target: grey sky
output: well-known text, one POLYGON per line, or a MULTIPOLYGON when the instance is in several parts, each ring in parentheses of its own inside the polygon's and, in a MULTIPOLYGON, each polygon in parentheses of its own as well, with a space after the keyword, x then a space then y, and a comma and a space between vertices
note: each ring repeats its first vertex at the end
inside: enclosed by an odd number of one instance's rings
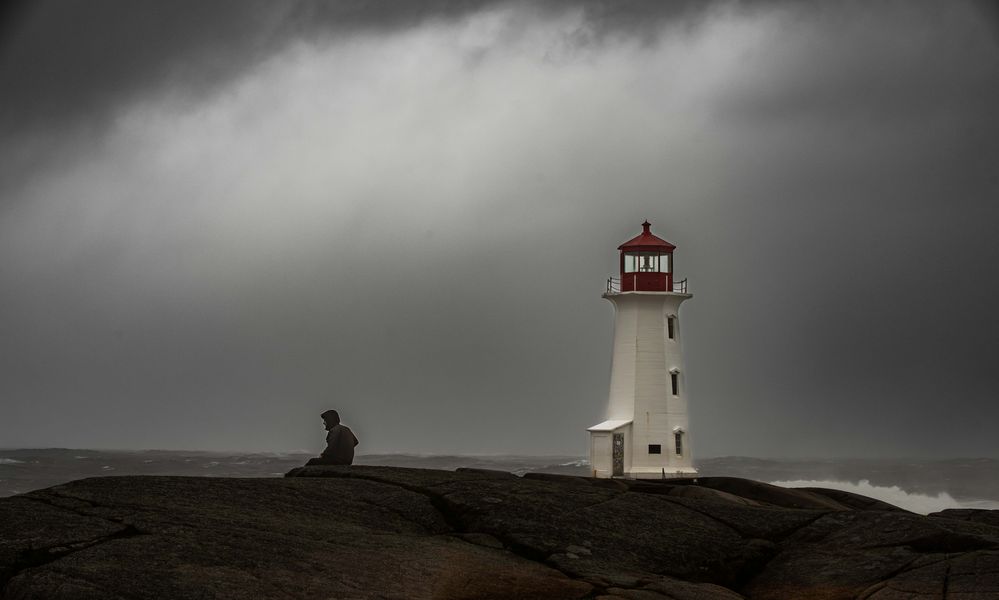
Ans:
POLYGON ((334 406, 362 440, 363 452, 584 453, 586 427, 602 419, 608 383, 613 310, 599 295, 616 266, 616 247, 650 219, 655 232, 678 246, 675 265, 695 296, 681 312, 696 453, 777 456, 997 456, 999 319, 995 312, 999 181, 999 38, 991 5, 955 2, 793 3, 517 2, 164 3, 122 2, 32 3, 10 13, 0 50, 0 447, 39 446, 289 450, 322 447, 319 411, 334 406))

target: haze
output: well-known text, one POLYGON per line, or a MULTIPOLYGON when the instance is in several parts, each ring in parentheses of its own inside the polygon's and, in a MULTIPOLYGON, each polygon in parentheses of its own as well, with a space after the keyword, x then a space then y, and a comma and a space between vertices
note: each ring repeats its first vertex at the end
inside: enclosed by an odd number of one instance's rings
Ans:
POLYGON ((651 221, 654 232, 677 245, 676 270, 694 295, 680 313, 697 456, 998 456, 999 314, 996 310, 999 204, 999 31, 994 4, 967 2, 558 2, 290 3, 69 0, 16 4, 6 10, 0 48, 0 447, 69 447, 287 451, 322 449, 321 410, 336 407, 368 452, 585 454, 585 428, 601 420, 607 399, 613 315, 601 292, 618 265, 616 247, 651 221))

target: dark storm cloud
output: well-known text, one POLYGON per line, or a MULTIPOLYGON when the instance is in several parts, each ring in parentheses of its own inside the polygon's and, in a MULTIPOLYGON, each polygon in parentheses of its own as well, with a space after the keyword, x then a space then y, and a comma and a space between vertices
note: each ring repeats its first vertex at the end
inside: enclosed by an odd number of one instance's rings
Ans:
MULTIPOLYGON (((7 134, 23 128, 56 127, 85 120, 104 119, 118 106, 134 101, 139 96, 160 93, 204 95, 292 42, 368 32, 389 32, 431 21, 451 21, 494 8, 514 6, 529 19, 578 10, 585 24, 571 37, 575 43, 588 44, 616 35, 652 41, 660 34, 663 22, 676 21, 694 25, 719 6, 732 6, 726 2, 659 2, 648 0, 561 0, 539 3, 504 0, 431 0, 420 2, 394 2, 369 0, 270 2, 263 0, 181 1, 165 3, 152 0, 71 0, 59 2, 6 2, 0 46, 0 86, 5 91, 0 106, 0 130, 7 134)), ((812 10, 776 1, 737 4, 743 10, 812 10)), ((980 2, 981 17, 996 20, 999 10, 995 2, 980 2)), ((930 18, 944 10, 922 5, 907 10, 930 18)), ((890 78, 877 77, 882 84, 891 85, 890 78)), ((885 35, 886 47, 891 50, 891 35, 885 35)), ((854 7, 861 13, 877 8, 854 7)))
MULTIPOLYGON (((694 27, 719 6, 734 6, 726 2, 657 2, 649 0, 562 0, 540 3, 520 2, 512 0, 440 0, 420 2, 397 2, 362 0, 327 2, 318 0, 278 3, 262 0, 201 2, 186 0, 176 2, 100 0, 72 0, 61 2, 14 2, 6 5, 0 42, 0 132, 9 137, 35 131, 42 139, 22 142, 19 152, 7 157, 7 176, 42 159, 37 155, 57 151, 45 134, 79 129, 82 136, 98 134, 119 107, 150 96, 169 94, 193 101, 216 90, 291 43, 341 38, 367 32, 389 32, 431 22, 449 22, 491 9, 514 6, 528 18, 541 18, 574 10, 581 12, 583 24, 567 40, 582 46, 605 42, 608 36, 622 36, 652 44, 660 33, 664 22, 678 22, 694 27)), ((738 3, 741 10, 786 9, 784 1, 738 3)), ((995 3, 979 3, 983 15, 995 15, 995 3)), ((891 79, 873 73, 880 85, 891 85, 891 79)), ((780 106, 763 101, 766 110, 782 111, 780 106)), ((932 12, 932 8, 916 7, 916 11, 932 12)), ((830 88, 839 82, 826 81, 830 88)))
POLYGON ((51 127, 82 119, 106 118, 117 106, 134 101, 137 96, 159 93, 205 94, 294 41, 375 31, 386 32, 418 25, 429 20, 453 20, 497 6, 513 4, 534 14, 554 13, 580 7, 597 36, 608 30, 632 31, 640 27, 654 32, 656 18, 684 12, 688 3, 631 2, 578 2, 514 3, 497 0, 442 0, 419 2, 393 2, 369 0, 274 2, 264 0, 174 1, 69 0, 50 2, 13 3, 7 10, 4 35, 0 40, 0 86, 4 91, 0 115, 0 129, 6 133, 25 127, 51 127))
POLYGON ((677 262, 696 295, 682 313, 697 451, 706 454, 996 454, 988 424, 999 418, 994 398, 999 323, 991 309, 999 251, 991 229, 999 217, 998 43, 982 5, 959 3, 710 3, 568 2, 230 3, 65 2, 21 7, 0 51, 0 157, 0 300, 1 444, 286 449, 309 447, 318 413, 333 401, 371 451, 583 452, 583 429, 599 419, 606 399, 611 317, 599 289, 616 264, 614 248, 646 218, 679 248, 677 262))
POLYGON ((350 37, 373 32, 387 33, 429 22, 447 22, 499 7, 515 6, 527 19, 579 9, 587 25, 571 36, 575 44, 592 44, 614 31, 652 39, 660 21, 689 13, 692 2, 645 2, 561 1, 538 3, 491 0, 437 0, 421 2, 374 1, 370 0, 271 2, 264 0, 176 1, 67 0, 7 3, 0 38, 0 133, 9 140, 17 139, 0 157, 0 179, 15 180, 62 155, 88 147, 122 106, 165 94, 190 103, 219 90, 262 61, 292 44, 350 37))

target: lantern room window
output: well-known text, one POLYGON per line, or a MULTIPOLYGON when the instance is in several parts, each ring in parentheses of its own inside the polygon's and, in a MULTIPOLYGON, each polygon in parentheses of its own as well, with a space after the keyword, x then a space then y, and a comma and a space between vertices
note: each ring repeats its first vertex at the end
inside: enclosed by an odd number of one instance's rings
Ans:
POLYGON ((624 255, 624 273, 669 273, 671 269, 672 254, 656 252, 626 252, 624 255))

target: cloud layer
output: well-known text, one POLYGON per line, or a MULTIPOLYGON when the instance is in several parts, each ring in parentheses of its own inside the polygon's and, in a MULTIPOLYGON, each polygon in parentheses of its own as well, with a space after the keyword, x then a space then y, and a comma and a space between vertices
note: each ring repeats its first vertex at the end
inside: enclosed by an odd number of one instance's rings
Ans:
POLYGON ((991 271, 999 255, 991 230, 997 216, 999 53, 991 24, 975 4, 719 4, 659 12, 647 4, 558 3, 541 10, 527 3, 437 3, 399 12, 378 3, 260 5, 202 8, 180 4, 146 15, 128 3, 58 4, 27 11, 0 57, 0 78, 21 84, 2 104, 0 243, 2 445, 281 450, 319 445, 318 412, 335 405, 371 451, 582 453, 585 427, 601 419, 606 398, 612 313, 599 294, 616 265, 616 248, 646 218, 678 248, 677 265, 695 295, 682 318, 697 451, 707 455, 994 455, 996 332, 991 271))

